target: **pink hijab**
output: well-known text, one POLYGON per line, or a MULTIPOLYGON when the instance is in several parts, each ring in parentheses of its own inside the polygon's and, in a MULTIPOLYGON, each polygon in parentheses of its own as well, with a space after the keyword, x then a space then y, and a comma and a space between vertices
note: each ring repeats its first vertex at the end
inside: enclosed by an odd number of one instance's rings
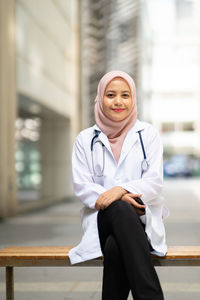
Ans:
POLYGON ((136 120, 137 116, 136 93, 135 83, 131 77, 126 73, 122 71, 112 71, 105 74, 101 79, 98 85, 97 94, 95 101, 95 106, 94 110, 95 114, 95 119, 96 123, 101 130, 105 133, 109 140, 112 151, 116 161, 118 162, 120 157, 122 146, 127 133, 134 124, 136 120), (117 77, 123 78, 128 84, 130 88, 133 104, 132 110, 126 118, 120 121, 114 121, 110 119, 104 114, 103 107, 102 102, 103 104, 103 99, 106 88, 110 81, 117 77))

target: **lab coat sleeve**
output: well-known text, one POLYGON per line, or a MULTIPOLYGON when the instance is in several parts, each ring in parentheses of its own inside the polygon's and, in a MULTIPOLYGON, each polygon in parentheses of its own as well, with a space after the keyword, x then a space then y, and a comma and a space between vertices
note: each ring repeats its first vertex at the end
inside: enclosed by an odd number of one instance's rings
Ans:
POLYGON ((72 168, 73 178, 74 192, 77 197, 82 201, 84 205, 92 209, 96 208, 95 207, 96 200, 98 199, 99 195, 106 191, 104 187, 99 184, 95 183, 90 172, 86 155, 81 138, 81 134, 79 134, 74 145, 72 155, 72 168))
POLYGON ((147 171, 142 174, 141 178, 120 184, 124 189, 131 193, 142 194, 141 200, 147 205, 156 205, 161 198, 157 196, 159 196, 162 190, 163 186, 163 148, 160 136, 157 130, 151 125, 147 133, 147 143, 144 143, 145 150, 149 167, 147 171))

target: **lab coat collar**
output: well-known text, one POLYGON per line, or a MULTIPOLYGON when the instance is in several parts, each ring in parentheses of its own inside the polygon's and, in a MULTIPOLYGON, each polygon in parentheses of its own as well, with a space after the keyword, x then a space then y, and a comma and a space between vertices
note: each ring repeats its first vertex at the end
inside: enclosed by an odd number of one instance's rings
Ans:
POLYGON ((107 137, 96 124, 93 126, 93 129, 98 131, 100 132, 99 137, 100 140, 105 146, 111 154, 113 157, 114 158, 110 145, 109 141, 107 137))
MULTIPOLYGON (((138 131, 145 129, 143 128, 145 127, 143 122, 142 122, 137 119, 134 125, 128 132, 125 138, 122 148, 119 161, 118 162, 118 166, 120 165, 127 155, 131 149, 134 144, 139 140, 139 136, 138 131)), ((114 160, 116 160, 115 159, 112 152, 109 141, 107 137, 96 124, 93 127, 94 130, 100 131, 99 138, 111 154, 112 155, 114 160)))

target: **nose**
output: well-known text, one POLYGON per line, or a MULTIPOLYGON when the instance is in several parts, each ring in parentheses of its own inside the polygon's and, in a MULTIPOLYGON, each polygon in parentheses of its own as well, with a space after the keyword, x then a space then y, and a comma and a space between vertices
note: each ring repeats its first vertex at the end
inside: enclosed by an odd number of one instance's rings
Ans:
POLYGON ((120 106, 118 105, 122 105, 122 100, 120 95, 117 95, 115 98, 114 104, 120 106))

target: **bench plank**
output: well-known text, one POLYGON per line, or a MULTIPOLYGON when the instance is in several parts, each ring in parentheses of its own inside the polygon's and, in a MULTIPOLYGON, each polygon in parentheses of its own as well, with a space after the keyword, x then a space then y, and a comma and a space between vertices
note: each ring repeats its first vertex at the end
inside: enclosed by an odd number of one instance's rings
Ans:
MULTIPOLYGON (((70 250, 73 247, 61 246, 60 247, 52 246, 48 247, 44 246, 39 246, 41 247, 35 246, 21 246, 19 247, 7 247, 0 250, 0 261, 7 258, 28 259, 64 259, 68 259, 68 254, 70 250)), ((200 260, 200 246, 169 246, 167 254, 163 257, 159 257, 159 259, 179 259, 186 258, 186 259, 199 258, 200 260)), ((153 254, 153 259, 154 257, 158 258, 158 256, 154 255, 153 254)))
POLYGON ((167 254, 165 257, 169 259, 188 258, 200 258, 200 246, 169 246, 167 254))
POLYGON ((53 259, 68 259, 68 254, 70 250, 73 247, 56 247, 52 246, 50 247, 40 246, 42 247, 34 246, 25 246, 23 247, 7 247, 0 250, 0 261, 3 259, 8 258, 29 259, 34 259, 32 258, 39 259, 46 259, 44 258, 53 259))
MULTIPOLYGON (((102 257, 83 262, 78 264, 72 265, 70 263, 68 255, 69 251, 72 247, 59 246, 61 247, 52 246, 48 247, 44 246, 39 247, 37 246, 25 246, 21 247, 7 247, 0 250, 0 266, 3 267, 11 266, 15 267, 30 266, 91 266, 102 266, 103 261, 102 257)), ((167 255, 163 257, 152 255, 153 262, 155 266, 200 266, 200 246, 170 246, 168 249, 167 255)))

